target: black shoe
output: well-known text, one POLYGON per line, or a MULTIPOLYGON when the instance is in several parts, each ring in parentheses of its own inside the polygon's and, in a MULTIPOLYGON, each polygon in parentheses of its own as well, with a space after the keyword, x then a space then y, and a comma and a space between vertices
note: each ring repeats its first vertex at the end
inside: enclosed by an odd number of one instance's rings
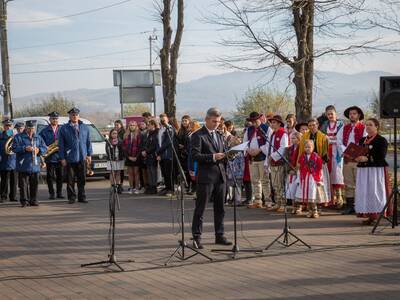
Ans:
POLYGON ((117 185, 117 192, 118 194, 122 194, 123 190, 121 186, 122 185, 117 185))
POLYGON ((49 199, 50 200, 55 200, 56 199, 54 194, 50 194, 49 199))
POLYGON ((29 204, 25 201, 23 202, 21 202, 21 207, 23 208, 29 206, 29 204))
POLYGON ((62 194, 58 194, 60 195, 57 195, 57 199, 64 199, 65 198, 62 194))
POLYGON ((78 202, 83 203, 87 203, 89 202, 85 199, 80 199, 82 200, 78 200, 78 202))
POLYGON ((11 202, 17 202, 19 200, 13 199, 8 200, 11 202))
POLYGON ((70 204, 74 204, 75 203, 75 199, 69 199, 68 202, 70 204))
POLYGON ((167 195, 169 192, 167 189, 164 189, 158 193, 158 195, 163 196, 167 195))
POLYGON ((30 201, 30 206, 39 206, 39 202, 37 201, 32 201, 31 203, 30 201))
POLYGON ((197 238, 193 238, 193 248, 198 249, 202 249, 204 248, 202 244, 201 245, 201 240, 197 238))
POLYGON ((231 243, 233 242, 228 241, 225 236, 216 236, 215 240, 215 244, 228 246, 233 244, 231 243))
POLYGON ((354 206, 354 198, 346 198, 346 208, 342 213, 342 215, 350 215, 355 213, 354 206))

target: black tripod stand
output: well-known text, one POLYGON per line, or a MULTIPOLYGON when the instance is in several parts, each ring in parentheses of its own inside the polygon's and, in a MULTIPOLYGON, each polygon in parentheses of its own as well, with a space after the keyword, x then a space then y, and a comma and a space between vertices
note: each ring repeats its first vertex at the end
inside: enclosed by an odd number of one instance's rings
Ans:
POLYGON ((388 198, 385 206, 378 217, 377 221, 372 230, 371 233, 374 234, 382 219, 386 219, 392 226, 394 229, 398 224, 398 214, 397 207, 399 191, 397 180, 398 161, 397 160, 397 119, 395 116, 394 121, 394 169, 393 171, 394 175, 394 179, 393 188, 392 192, 388 198), (391 217, 386 215, 386 213, 392 204, 393 214, 391 217))
MULTIPOLYGON (((311 249, 311 247, 296 235, 290 231, 290 228, 288 223, 287 208, 287 200, 285 200, 284 209, 284 225, 283 232, 270 243, 264 250, 268 250, 273 244, 278 243, 286 247, 289 247, 299 242, 310 249, 311 249), (291 239, 292 237, 295 241, 290 241, 291 239), (281 238, 283 238, 282 242, 281 238)), ((284 162, 291 170, 295 170, 295 169, 290 163, 285 156, 280 153, 278 148, 277 150, 272 143, 272 142, 268 137, 267 133, 260 127, 260 130, 264 136, 264 137, 270 148, 274 150, 284 162)))
MULTIPOLYGON (((109 239, 110 247, 110 251, 108 255, 108 259, 106 260, 90 263, 85 264, 81 264, 81 267, 109 264, 107 265, 114 265, 120 269, 120 271, 124 271, 117 261, 115 253, 115 235, 116 213, 115 215, 116 209, 116 205, 119 211, 120 208, 118 191, 118 187, 116 181, 113 165, 113 160, 110 158, 111 171, 112 185, 110 189, 109 200, 109 214, 110 222, 108 235, 109 239)), ((111 147, 111 143, 107 140, 106 141, 111 147)), ((134 262, 133 260, 129 260, 125 262, 134 262)), ((108 155, 112 157, 112 154, 108 155)))
POLYGON ((185 217, 184 196, 184 191, 188 184, 186 180, 186 177, 181 164, 174 145, 170 130, 173 128, 170 127, 166 127, 166 131, 171 144, 172 152, 173 150, 174 159, 176 160, 179 172, 178 179, 180 189, 178 189, 179 194, 178 198, 180 203, 181 229, 181 238, 178 242, 178 246, 173 252, 165 263, 164 265, 167 266, 171 261, 175 257, 181 261, 185 261, 197 255, 200 255, 212 261, 212 258, 203 253, 197 249, 187 244, 185 240, 185 226, 184 221, 185 217), (194 252, 191 255, 187 256, 185 252, 186 248, 194 252))

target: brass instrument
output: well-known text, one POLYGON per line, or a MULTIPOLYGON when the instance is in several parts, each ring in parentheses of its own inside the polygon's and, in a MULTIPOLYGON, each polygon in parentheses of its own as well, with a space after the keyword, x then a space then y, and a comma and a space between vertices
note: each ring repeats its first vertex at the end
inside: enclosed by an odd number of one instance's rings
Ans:
POLYGON ((4 150, 6 155, 12 155, 13 153, 12 148, 13 138, 15 137, 11 136, 7 139, 7 140, 4 146, 5 148, 4 150))
POLYGON ((43 158, 46 158, 50 156, 59 151, 58 142, 59 141, 56 141, 54 142, 48 146, 46 153, 43 154, 43 158))
POLYGON ((89 163, 88 159, 87 162, 87 168, 86 172, 87 176, 92 176, 94 175, 94 171, 92 169, 91 163, 89 163))

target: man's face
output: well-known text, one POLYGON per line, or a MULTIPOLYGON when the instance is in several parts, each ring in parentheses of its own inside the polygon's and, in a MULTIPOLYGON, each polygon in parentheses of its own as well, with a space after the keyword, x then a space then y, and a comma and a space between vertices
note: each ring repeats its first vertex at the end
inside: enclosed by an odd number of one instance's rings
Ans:
POLYGON ((33 135, 35 132, 35 128, 26 128, 26 131, 28 135, 33 135))
POLYGON ((316 133, 318 130, 318 123, 314 121, 308 123, 308 128, 312 133, 316 133))
POLYGON ((12 125, 6 124, 3 126, 5 131, 11 130, 12 129, 12 125))
POLYGON ((165 117, 160 118, 160 123, 165 126, 166 125, 168 125, 169 121, 168 117, 164 116, 165 117))
POLYGON ((221 122, 221 116, 217 117, 216 116, 212 116, 210 117, 206 117, 205 121, 206 123, 206 127, 210 130, 216 130, 221 122))
POLYGON ((359 121, 360 116, 357 110, 350 110, 349 113, 349 118, 351 122, 355 122, 359 121))
POLYGON ((50 123, 53 127, 54 126, 58 125, 58 118, 55 118, 51 117, 50 119, 50 123))
POLYGON ((271 127, 274 131, 280 128, 281 123, 275 120, 271 120, 270 125, 271 123, 271 127))
POLYGON ((139 124, 139 128, 140 130, 144 130, 148 127, 147 126, 145 122, 140 122, 139 124))
POLYGON ((287 128, 293 128, 295 124, 295 119, 293 118, 288 118, 286 121, 287 128))
POLYGON ((77 123, 79 120, 79 114, 77 113, 70 113, 69 116, 70 120, 74 123, 77 123))
POLYGON ((335 121, 337 120, 337 116, 336 111, 332 110, 328 110, 326 113, 326 115, 329 121, 335 121))
POLYGON ((259 119, 258 119, 254 121, 252 121, 253 125, 253 126, 258 127, 262 124, 262 121, 260 117, 259 119))
POLYGON ((17 127, 17 132, 20 133, 22 133, 23 132, 25 128, 23 127, 19 127, 18 129, 17 127))

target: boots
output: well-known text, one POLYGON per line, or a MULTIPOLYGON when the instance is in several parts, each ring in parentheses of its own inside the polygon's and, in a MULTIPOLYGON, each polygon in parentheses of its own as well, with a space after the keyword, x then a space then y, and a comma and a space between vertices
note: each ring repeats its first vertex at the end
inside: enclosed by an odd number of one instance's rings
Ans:
POLYGON ((337 189, 336 192, 336 208, 338 209, 342 209, 344 204, 342 193, 342 189, 337 189))
POLYGON ((350 215, 355 213, 354 206, 354 198, 346 198, 346 208, 342 213, 342 215, 350 215))

